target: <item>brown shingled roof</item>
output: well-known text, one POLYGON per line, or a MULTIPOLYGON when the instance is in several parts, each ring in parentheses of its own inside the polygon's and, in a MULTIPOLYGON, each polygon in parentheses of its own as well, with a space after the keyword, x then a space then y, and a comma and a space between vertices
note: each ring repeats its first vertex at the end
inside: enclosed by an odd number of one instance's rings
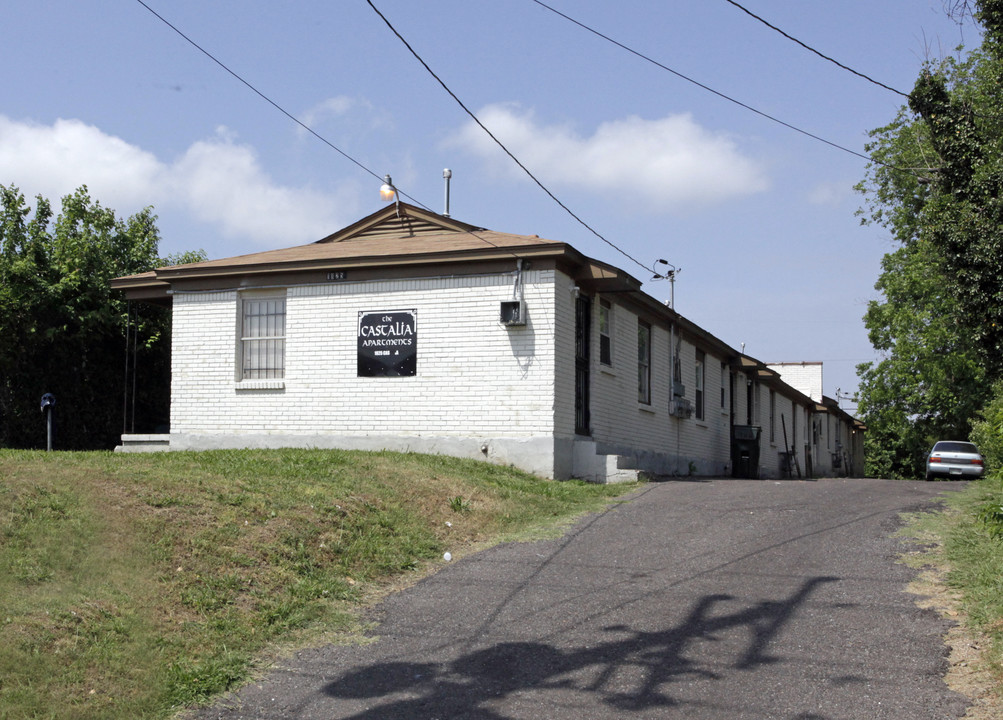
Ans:
POLYGON ((519 235, 495 232, 457 221, 404 203, 389 206, 315 243, 189 264, 163 267, 151 272, 114 279, 111 286, 126 291, 132 298, 166 296, 174 281, 256 274, 270 274, 296 271, 410 265, 427 263, 543 256, 573 258, 578 265, 588 261, 568 244, 529 235, 519 235))
POLYGON ((410 237, 377 236, 362 240, 335 242, 321 242, 186 265, 161 268, 156 271, 158 277, 165 279, 234 271, 245 271, 256 266, 282 266, 290 268, 327 264, 367 264, 375 260, 385 261, 391 258, 428 257, 455 254, 485 253, 494 254, 511 250, 553 250, 565 247, 565 244, 532 236, 515 235, 483 230, 472 232, 460 232, 454 231, 410 237))

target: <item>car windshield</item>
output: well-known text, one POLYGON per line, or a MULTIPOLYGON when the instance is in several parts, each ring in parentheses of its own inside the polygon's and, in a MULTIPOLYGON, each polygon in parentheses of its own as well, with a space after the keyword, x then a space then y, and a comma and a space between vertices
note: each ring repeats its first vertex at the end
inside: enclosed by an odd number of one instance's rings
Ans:
POLYGON ((965 442, 937 442, 933 448, 933 452, 944 452, 967 453, 978 454, 978 450, 974 444, 965 442))

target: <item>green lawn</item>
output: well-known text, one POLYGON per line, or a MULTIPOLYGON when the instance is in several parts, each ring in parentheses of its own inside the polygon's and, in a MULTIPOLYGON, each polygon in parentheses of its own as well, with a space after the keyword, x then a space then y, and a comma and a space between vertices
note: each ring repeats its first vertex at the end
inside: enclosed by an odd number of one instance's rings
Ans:
POLYGON ((544 481, 516 470, 479 462, 410 454, 302 450, 143 454, 25 452, 0 450, 0 719, 166 718, 179 708, 205 700, 241 682, 265 654, 291 644, 349 637, 358 631, 356 610, 388 587, 415 579, 442 560, 444 550, 456 557, 478 544, 540 533, 605 504, 634 487, 544 481))

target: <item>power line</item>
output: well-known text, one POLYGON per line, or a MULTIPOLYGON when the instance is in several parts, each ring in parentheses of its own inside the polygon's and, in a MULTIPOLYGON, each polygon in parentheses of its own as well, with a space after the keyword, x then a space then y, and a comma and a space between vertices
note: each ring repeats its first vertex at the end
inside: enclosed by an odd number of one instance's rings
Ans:
POLYGON ((725 100, 741 107, 769 120, 829 146, 870 162, 877 162, 871 157, 826 139, 779 119, 725 94, 679 72, 571 17, 539 0, 531 0, 542 7, 589 32, 654 65, 725 100))
MULTIPOLYGON (((196 42, 154 10, 142 0, 137 0, 137 2, 203 54, 284 115, 329 147, 363 170, 379 180, 385 179, 336 146, 278 104, 196 42)), ((416 204, 429 211, 434 212, 427 206, 406 193, 402 192, 396 185, 392 184, 394 192, 410 199, 416 204)), ((487 245, 500 249, 500 247, 475 231, 468 231, 474 236, 487 245)), ((508 251, 515 257, 519 257, 516 252, 508 251)))
MULTIPOLYGON (((163 23, 233 77, 281 113, 333 150, 381 182, 384 178, 335 145, 285 109, 209 52, 152 8, 143 0, 135 0, 163 23)), ((409 195, 400 191, 395 187, 396 191, 426 209, 432 211, 427 206, 409 195)))
POLYGON ((651 268, 645 265, 602 235, 583 220, 559 199, 501 142, 440 78, 421 57, 375 5, 371 0, 366 0, 370 7, 383 21, 425 69, 476 124, 493 140, 526 175, 558 205, 568 214, 581 225, 603 242, 646 271, 651 272, 651 268))
POLYGON ((824 54, 787 33, 749 10, 734 0, 724 0, 732 5, 768 27, 821 58, 828 61, 845 70, 865 80, 885 89, 895 93, 905 98, 909 98, 909 94, 900 91, 851 68, 824 54))

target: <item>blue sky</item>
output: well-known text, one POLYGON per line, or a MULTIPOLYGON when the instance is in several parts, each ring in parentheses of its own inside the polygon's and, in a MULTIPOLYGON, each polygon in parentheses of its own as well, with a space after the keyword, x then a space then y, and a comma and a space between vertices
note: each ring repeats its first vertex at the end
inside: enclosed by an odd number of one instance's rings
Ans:
MULTIPOLYGON (((864 177, 864 161, 752 113, 610 44, 529 0, 373 0, 375 4, 449 87, 561 201, 604 237, 649 268, 662 257, 681 269, 675 287, 676 309, 724 341, 765 362, 824 361, 826 395, 856 390, 855 364, 875 358, 861 320, 890 241, 882 228, 860 227, 853 185, 864 177)), ((197 50, 134 0, 48 0, 7 6, 0 78, 0 183, 55 200, 84 183, 101 203, 125 216, 151 204, 159 218, 162 254, 202 248, 213 258, 312 242, 380 208, 379 180, 302 129, 197 50)), ((451 215, 494 230, 557 239, 634 274, 650 294, 667 301, 670 288, 581 226, 515 167, 412 56, 365 1, 268 3, 255 0, 148 0, 148 5, 264 94, 375 175, 390 173, 401 190, 435 211, 443 210, 443 167, 452 169, 451 215)), ((688 77, 833 143, 863 152, 867 131, 890 122, 904 99, 812 55, 723 0, 553 1, 547 4, 688 77)), ((923 62, 978 43, 977 29, 947 19, 940 0, 746 0, 741 4, 810 46, 898 90, 909 92, 923 62)))

